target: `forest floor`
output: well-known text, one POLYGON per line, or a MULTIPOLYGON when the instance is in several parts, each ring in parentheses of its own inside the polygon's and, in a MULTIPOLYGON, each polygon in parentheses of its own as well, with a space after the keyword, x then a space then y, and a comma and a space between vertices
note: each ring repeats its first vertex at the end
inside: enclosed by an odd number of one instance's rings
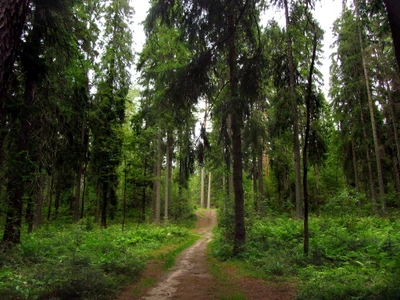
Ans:
POLYGON ((134 299, 151 300, 175 299, 186 300, 202 300, 221 299, 254 300, 258 299, 279 300, 295 300, 296 294, 294 286, 287 282, 268 281, 251 277, 241 274, 235 266, 223 264, 207 256, 207 244, 212 238, 212 229, 217 223, 216 210, 202 210, 197 213, 196 233, 200 235, 199 240, 192 246, 183 251, 176 259, 175 265, 169 270, 163 270, 162 261, 155 258, 149 263, 144 271, 140 280, 127 287, 117 300, 130 300, 134 299))

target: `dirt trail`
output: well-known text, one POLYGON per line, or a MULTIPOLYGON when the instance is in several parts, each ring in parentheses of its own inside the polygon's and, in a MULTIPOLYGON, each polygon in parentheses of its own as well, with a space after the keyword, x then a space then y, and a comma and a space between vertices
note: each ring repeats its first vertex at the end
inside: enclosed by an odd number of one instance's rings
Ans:
POLYGON ((142 299, 145 300, 178 299, 213 299, 206 289, 200 287, 204 285, 210 287, 214 290, 215 282, 209 272, 207 264, 206 251, 206 247, 212 236, 211 231, 216 224, 216 210, 208 210, 198 213, 197 231, 202 234, 199 240, 192 246, 181 253, 177 259, 176 264, 166 276, 154 287, 150 289, 142 299))
POLYGON ((212 228, 217 224, 216 214, 216 210, 206 210, 198 212, 198 221, 196 225, 197 232, 200 234, 200 238, 195 244, 184 251, 177 257, 175 266, 168 273, 163 273, 160 262, 153 262, 146 269, 143 275, 142 284, 146 279, 150 288, 143 290, 138 294, 134 294, 134 290, 138 287, 137 283, 131 286, 117 299, 120 300, 137 299, 146 300, 162 300, 166 299, 191 300, 196 300, 229 299, 229 297, 242 296, 240 299, 254 299, 289 300, 294 299, 294 295, 293 288, 285 284, 281 285, 271 282, 265 282, 261 280, 239 276, 233 268, 225 268, 223 271, 226 275, 222 281, 216 279, 211 275, 209 267, 209 261, 206 255, 206 249, 207 245, 212 238, 212 228))

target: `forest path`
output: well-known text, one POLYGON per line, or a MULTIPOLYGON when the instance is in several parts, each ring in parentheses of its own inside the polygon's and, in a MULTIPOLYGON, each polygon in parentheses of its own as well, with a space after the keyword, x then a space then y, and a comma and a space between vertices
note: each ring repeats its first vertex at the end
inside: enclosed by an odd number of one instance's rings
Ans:
POLYGON ((259 279, 250 278, 238 275, 235 269, 231 267, 224 267, 222 268, 213 266, 212 259, 207 258, 207 244, 212 240, 212 229, 217 223, 217 213, 215 209, 209 210, 199 210, 197 213, 198 220, 196 224, 196 230, 200 237, 198 241, 192 246, 183 251, 177 258, 174 267, 170 270, 166 272, 162 270, 161 262, 154 261, 148 265, 141 280, 128 288, 117 300, 139 299, 146 300, 155 300, 174 299, 183 300, 244 299, 254 300, 259 299, 282 300, 290 300, 295 298, 293 287, 286 284, 278 284, 274 282, 265 282, 259 279))

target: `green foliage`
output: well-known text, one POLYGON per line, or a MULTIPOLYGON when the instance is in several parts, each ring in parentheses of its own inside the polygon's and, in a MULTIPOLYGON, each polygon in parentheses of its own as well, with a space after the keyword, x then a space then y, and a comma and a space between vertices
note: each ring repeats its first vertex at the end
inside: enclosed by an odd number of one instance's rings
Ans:
POLYGON ((188 230, 176 226, 160 227, 149 225, 143 225, 121 232, 120 227, 116 225, 104 230, 94 229, 92 221, 83 221, 75 226, 62 226, 39 230, 32 234, 23 237, 22 243, 16 247, 12 253, 5 253, 0 261, 0 293, 3 299, 111 299, 122 286, 138 277, 152 250, 156 249, 165 244, 181 243, 189 237, 188 230))
POLYGON ((353 189, 349 188, 345 188, 341 190, 334 196, 324 205, 322 209, 327 215, 332 216, 340 216, 349 214, 354 214, 360 211, 360 207, 361 203, 365 202, 365 195, 357 192, 353 189), (346 210, 343 210, 343 207, 346 207, 346 210))
MULTIPOLYGON (((355 217, 347 213, 328 218, 324 217, 310 219, 310 255, 307 257, 302 254, 303 226, 302 221, 284 218, 269 218, 252 220, 247 237, 247 250, 241 259, 246 261, 246 266, 259 276, 271 278, 282 277, 299 277, 302 282, 298 299, 398 299, 400 294, 399 282, 400 274, 400 222, 396 219, 392 220, 373 217, 355 217)), ((232 246, 224 235, 224 231, 220 227, 216 233, 216 238, 211 245, 211 250, 214 255, 223 260, 230 258, 228 249, 232 246)))

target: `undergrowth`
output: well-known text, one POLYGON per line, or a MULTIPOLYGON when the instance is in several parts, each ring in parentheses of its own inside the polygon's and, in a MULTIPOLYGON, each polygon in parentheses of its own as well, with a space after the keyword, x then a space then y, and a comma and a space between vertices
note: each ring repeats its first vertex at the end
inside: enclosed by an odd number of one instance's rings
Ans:
MULTIPOLYGON (((247 236, 246 250, 239 258, 251 270, 253 275, 266 278, 275 278, 300 279, 298 299, 333 299, 400 299, 400 221, 396 219, 369 217, 340 216, 333 218, 311 217, 310 222, 310 252, 307 257, 303 255, 303 222, 287 218, 267 218, 249 221, 247 236)), ((228 234, 224 228, 219 228, 216 232, 214 241, 211 247, 213 255, 222 260, 231 259, 232 248, 228 234)))
POLYGON ((186 241, 190 235, 188 229, 172 225, 163 227, 159 226, 147 225, 134 226, 122 232, 120 226, 112 226, 106 229, 96 229, 82 222, 82 224, 69 226, 61 225, 54 227, 43 228, 29 235, 25 235, 20 245, 16 246, 12 251, 1 253, 0 258, 0 294, 2 300, 13 299, 110 299, 114 297, 121 287, 138 277, 152 251, 166 244, 177 244, 186 241))

